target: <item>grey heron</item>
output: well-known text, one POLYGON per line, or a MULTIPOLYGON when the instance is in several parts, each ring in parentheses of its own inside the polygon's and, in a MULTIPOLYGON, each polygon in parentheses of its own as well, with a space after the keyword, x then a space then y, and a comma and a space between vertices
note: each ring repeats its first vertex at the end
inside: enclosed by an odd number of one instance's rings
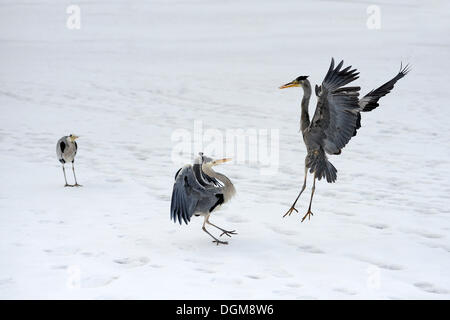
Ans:
POLYGON ((329 162, 326 154, 339 155, 351 138, 356 135, 357 131, 361 126, 361 112, 371 111, 379 106, 378 100, 390 92, 397 81, 405 76, 410 70, 409 66, 401 67, 399 72, 395 77, 378 88, 371 91, 361 99, 359 99, 360 87, 355 86, 343 87, 357 79, 359 74, 356 69, 351 69, 351 65, 341 70, 343 64, 342 60, 336 67, 333 59, 321 86, 315 85, 315 93, 317 97, 317 105, 312 120, 309 116, 309 103, 312 91, 308 76, 300 76, 279 88, 299 87, 303 88, 303 97, 301 103, 301 114, 300 127, 307 150, 307 155, 305 159, 305 173, 303 185, 300 192, 291 207, 283 217, 290 214, 294 211, 298 212, 295 206, 300 196, 306 188, 306 182, 308 171, 313 174, 313 182, 311 196, 307 213, 302 218, 302 222, 312 215, 311 206, 315 189, 316 179, 326 178, 328 183, 334 183, 337 178, 337 169, 329 162))
POLYGON ((81 185, 77 183, 74 166, 74 159, 78 148, 77 144, 75 140, 80 137, 73 134, 68 135, 70 136, 64 136, 58 140, 56 147, 57 158, 61 162, 65 180, 65 187, 80 187, 81 185), (69 163, 67 162, 72 162, 72 169, 74 177, 75 182, 74 186, 69 184, 68 185, 65 170, 65 163, 69 163))
POLYGON ((225 159, 215 160, 200 153, 195 160, 193 165, 188 164, 179 169, 176 174, 172 193, 170 213, 173 220, 182 224, 183 220, 188 225, 192 216, 203 216, 204 220, 202 230, 214 239, 213 242, 217 244, 228 244, 228 242, 220 240, 211 234, 206 228, 206 224, 210 225, 218 229, 222 232, 220 236, 225 235, 229 237, 236 234, 235 230, 229 231, 219 227, 209 221, 210 215, 222 205, 230 200, 236 192, 233 183, 224 175, 213 170, 212 167, 226 162, 232 159, 225 159))

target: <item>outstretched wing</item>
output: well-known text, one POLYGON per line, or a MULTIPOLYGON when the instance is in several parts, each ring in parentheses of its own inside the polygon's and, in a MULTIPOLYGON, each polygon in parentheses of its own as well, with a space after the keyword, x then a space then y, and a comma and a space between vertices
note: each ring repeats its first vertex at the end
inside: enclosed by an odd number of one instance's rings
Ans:
MULTIPOLYGON (((359 105, 362 112, 367 112, 371 111, 379 106, 378 101, 380 98, 388 94, 392 90, 394 86, 397 81, 405 76, 410 70, 409 64, 403 68, 401 64, 399 73, 395 77, 378 88, 371 91, 366 95, 359 101, 359 105)), ((357 125, 353 135, 356 135, 357 131, 361 126, 361 116, 359 113, 357 121, 357 125)))
POLYGON ((195 211, 197 203, 202 197, 202 192, 208 192, 195 179, 194 173, 191 165, 187 165, 179 170, 176 175, 172 195, 170 213, 171 211, 171 219, 182 224, 183 220, 187 225, 195 211))
POLYGON ((338 154, 343 147, 349 142, 355 130, 360 109, 358 101, 360 87, 342 87, 358 78, 358 72, 349 66, 341 70, 343 64, 342 60, 335 68, 334 59, 332 59, 330 67, 322 83, 321 87, 315 89, 318 96, 318 101, 315 113, 308 129, 308 133, 314 142, 320 145, 328 154, 338 154))
POLYGON ((378 101, 379 99, 389 93, 393 89, 396 82, 400 79, 404 77, 410 70, 409 64, 404 67, 405 68, 400 67, 400 71, 395 77, 378 88, 371 91, 360 100, 359 104, 361 108, 361 111, 366 112, 373 110, 379 106, 378 101))

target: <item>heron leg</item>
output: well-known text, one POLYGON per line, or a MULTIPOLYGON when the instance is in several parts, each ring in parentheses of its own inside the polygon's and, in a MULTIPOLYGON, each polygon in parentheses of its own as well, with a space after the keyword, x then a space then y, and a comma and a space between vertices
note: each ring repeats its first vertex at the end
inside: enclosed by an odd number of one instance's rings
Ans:
POLYGON ((65 180, 65 184, 64 187, 73 187, 73 185, 69 185, 67 182, 65 170, 64 164, 63 163, 62 167, 64 175, 65 180))
POLYGON ((228 236, 229 237, 231 237, 231 235, 235 235, 238 234, 234 231, 236 230, 229 231, 221 228, 217 226, 210 222, 209 221, 209 215, 208 215, 205 221, 207 224, 211 225, 216 228, 222 231, 222 234, 219 236, 223 236, 224 234, 228 236))
POLYGON ((75 185, 74 186, 80 187, 83 185, 78 184, 77 181, 75 173, 74 164, 73 160, 72 162, 72 168, 75 181, 75 185))
POLYGON ((213 236, 206 228, 205 225, 206 224, 209 217, 209 215, 205 217, 205 220, 202 227, 203 231, 205 232, 214 239, 213 242, 214 243, 218 244, 216 245, 223 244, 228 244, 228 242, 224 241, 222 241, 213 236))
POLYGON ((301 221, 302 223, 307 217, 309 221, 312 214, 313 216, 313 213, 311 211, 311 207, 314 193, 315 189, 315 186, 316 176, 314 173, 314 178, 312 190, 311 195, 308 211, 304 216, 301 221))
POLYGON ((306 188, 307 176, 307 169, 308 169, 305 165, 305 171, 304 182, 301 190, 291 207, 283 216, 284 217, 288 215, 289 217, 293 211, 299 212, 298 211, 298 210, 294 208, 299 198, 305 189, 306 188))

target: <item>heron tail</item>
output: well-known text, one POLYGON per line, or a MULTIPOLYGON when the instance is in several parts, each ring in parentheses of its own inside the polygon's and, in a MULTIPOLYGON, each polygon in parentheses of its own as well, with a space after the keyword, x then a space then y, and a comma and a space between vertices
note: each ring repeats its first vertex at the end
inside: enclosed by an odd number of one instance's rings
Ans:
POLYGON ((311 173, 314 173, 317 179, 320 180, 325 177, 328 183, 332 183, 336 181, 337 177, 337 170, 327 158, 324 151, 321 148, 320 150, 316 150, 312 152, 309 152, 306 158, 305 165, 309 168, 311 173))

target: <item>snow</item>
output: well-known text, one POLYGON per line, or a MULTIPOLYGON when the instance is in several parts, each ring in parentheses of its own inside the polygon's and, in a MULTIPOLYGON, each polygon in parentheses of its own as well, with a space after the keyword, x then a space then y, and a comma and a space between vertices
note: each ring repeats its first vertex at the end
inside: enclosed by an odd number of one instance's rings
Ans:
POLYGON ((446 1, 332 1, 133 1, 42 1, 24 2, 1 0, 0 5, 0 178, 0 298, 81 299, 367 299, 450 299, 450 147, 450 110, 447 99, 450 61, 450 3, 446 1), (312 220, 299 223, 307 208, 311 183, 297 206, 299 213, 282 219, 302 184, 305 149, 298 130, 300 92, 295 89, 277 90, 279 86, 300 75, 309 75, 313 84, 322 82, 332 56, 358 68, 362 76, 357 82, 365 93, 395 76, 401 61, 412 63, 412 72, 398 82, 392 93, 382 99, 380 108, 363 116, 362 127, 341 154, 330 159, 338 170, 337 184, 317 183, 312 220), (238 231, 227 246, 215 246, 201 229, 202 218, 194 218, 188 226, 175 224, 168 219, 174 173, 185 163, 171 161, 175 143, 171 136, 180 129, 193 133, 195 120, 202 121, 203 129, 265 129, 279 132, 278 164, 274 174, 262 174, 258 162, 228 163, 217 169, 232 178, 238 195, 211 218, 215 224, 238 231), (79 150, 75 164, 81 188, 63 188, 63 173, 54 153, 57 139, 72 132, 79 135, 79 150), (68 30, 66 8, 73 3, 81 7, 81 30, 68 30), (381 30, 368 29, 366 8, 373 3, 381 8, 381 30))

